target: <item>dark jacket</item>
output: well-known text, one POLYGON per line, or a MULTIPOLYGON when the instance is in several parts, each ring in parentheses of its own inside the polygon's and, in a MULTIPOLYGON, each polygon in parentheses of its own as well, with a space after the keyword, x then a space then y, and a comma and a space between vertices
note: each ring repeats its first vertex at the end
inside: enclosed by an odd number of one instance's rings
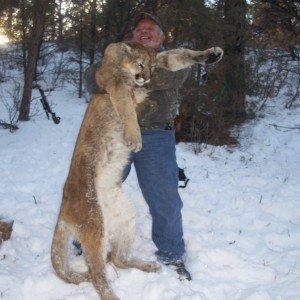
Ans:
MULTIPOLYGON (((178 106, 178 91, 186 79, 190 69, 186 69, 174 72, 168 71, 164 69, 158 68, 152 74, 150 83, 145 86, 150 91, 149 95, 143 103, 139 104, 137 109, 139 122, 141 128, 160 127, 167 123, 172 123, 176 115, 178 106)), ((104 91, 96 85, 95 76, 96 70, 100 67, 101 63, 97 63, 89 67, 85 72, 83 77, 85 86, 87 90, 90 94, 104 93, 104 91)))
POLYGON ((176 115, 179 103, 178 91, 186 79, 188 74, 189 69, 186 69, 175 72, 168 71, 164 69, 158 68, 152 74, 150 83, 146 87, 150 92, 148 96, 144 102, 139 105, 138 109, 138 113, 139 123, 141 127, 151 127, 160 126, 166 123, 173 123, 174 119, 176 115))

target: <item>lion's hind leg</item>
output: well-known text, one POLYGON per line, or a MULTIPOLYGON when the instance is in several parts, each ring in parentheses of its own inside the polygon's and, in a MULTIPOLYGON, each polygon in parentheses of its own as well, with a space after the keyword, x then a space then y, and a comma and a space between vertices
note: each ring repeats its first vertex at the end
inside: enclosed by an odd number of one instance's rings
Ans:
POLYGON ((89 272, 84 272, 82 273, 74 271, 69 265, 68 260, 68 241, 70 236, 72 232, 71 233, 70 227, 67 226, 64 221, 58 220, 55 230, 53 240, 52 242, 51 255, 52 264, 56 272, 61 278, 67 282, 75 284, 79 284, 81 282, 90 280, 89 272))
POLYGON ((77 238, 80 241, 88 268, 92 283, 100 296, 102 300, 117 300, 119 299, 111 288, 110 288, 106 274, 106 270, 107 254, 105 239, 105 233, 101 232, 104 228, 100 216, 96 214, 92 214, 88 223, 81 229, 77 238))
POLYGON ((134 268, 147 272, 158 272, 161 268, 159 264, 153 261, 145 261, 135 257, 130 257, 131 248, 136 235, 135 226, 135 210, 132 204, 128 199, 120 185, 112 189, 103 189, 102 191, 106 196, 105 198, 109 200, 107 203, 107 212, 109 215, 111 236, 110 234, 110 259, 114 265, 121 269, 134 268))

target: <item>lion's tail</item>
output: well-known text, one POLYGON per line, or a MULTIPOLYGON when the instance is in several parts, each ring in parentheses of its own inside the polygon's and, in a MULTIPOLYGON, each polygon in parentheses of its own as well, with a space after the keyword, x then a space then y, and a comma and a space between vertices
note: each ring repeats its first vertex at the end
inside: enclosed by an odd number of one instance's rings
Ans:
POLYGON ((88 272, 82 272, 84 273, 77 272, 70 268, 68 261, 68 239, 71 233, 69 228, 65 225, 63 221, 58 220, 58 222, 56 226, 52 243, 51 252, 51 256, 52 264, 58 276, 62 278, 65 281, 70 283, 77 284, 84 281, 90 281, 90 277, 88 272))

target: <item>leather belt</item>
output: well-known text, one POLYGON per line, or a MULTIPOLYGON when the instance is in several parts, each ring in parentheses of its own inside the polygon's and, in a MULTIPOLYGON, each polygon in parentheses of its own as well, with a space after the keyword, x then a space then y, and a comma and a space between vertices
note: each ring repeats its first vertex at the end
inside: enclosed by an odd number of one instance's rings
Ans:
POLYGON ((150 126, 144 127, 145 126, 140 126, 141 128, 141 130, 159 129, 168 130, 173 130, 173 123, 169 122, 167 123, 161 123, 150 126))

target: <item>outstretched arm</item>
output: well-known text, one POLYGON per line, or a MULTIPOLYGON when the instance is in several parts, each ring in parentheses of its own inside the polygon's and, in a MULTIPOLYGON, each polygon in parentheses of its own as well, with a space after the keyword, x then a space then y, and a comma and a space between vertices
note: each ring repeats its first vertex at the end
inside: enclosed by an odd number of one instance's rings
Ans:
POLYGON ((194 64, 211 64, 216 63, 222 59, 223 54, 223 50, 218 47, 214 47, 203 51, 197 51, 186 49, 175 49, 161 52, 157 54, 157 67, 158 67, 172 71, 177 71, 188 67, 194 64))

